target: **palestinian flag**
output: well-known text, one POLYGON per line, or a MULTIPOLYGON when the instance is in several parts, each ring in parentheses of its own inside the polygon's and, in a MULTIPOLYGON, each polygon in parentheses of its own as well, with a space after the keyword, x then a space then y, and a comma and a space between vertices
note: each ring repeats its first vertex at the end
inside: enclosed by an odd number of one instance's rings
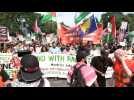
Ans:
POLYGON ((41 19, 41 24, 43 24, 48 21, 56 21, 56 12, 48 12, 44 13, 44 14, 41 19))
POLYGON ((106 31, 108 33, 106 34, 105 34, 103 38, 103 42, 114 42, 116 38, 116 29, 115 16, 111 16, 110 18, 109 16, 109 20, 106 31))

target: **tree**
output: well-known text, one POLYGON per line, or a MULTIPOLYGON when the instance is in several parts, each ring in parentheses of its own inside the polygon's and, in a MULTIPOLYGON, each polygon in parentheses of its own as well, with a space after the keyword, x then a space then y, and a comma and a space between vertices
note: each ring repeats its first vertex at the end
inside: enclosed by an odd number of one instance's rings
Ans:
POLYGON ((16 19, 20 19, 18 18, 22 17, 27 21, 25 22, 29 25, 28 29, 31 31, 33 31, 32 28, 33 23, 34 23, 36 18, 38 18, 39 22, 38 20, 38 24, 42 31, 43 32, 51 33, 55 33, 56 35, 57 31, 57 23, 54 21, 49 21, 45 23, 42 25, 39 23, 40 22, 41 14, 36 13, 32 12, 0 12, 0 26, 3 26, 8 27, 8 28, 11 34, 12 33, 19 32, 23 33, 22 32, 20 29, 20 22, 16 19))
POLYGON ((21 18, 19 17, 21 16, 26 19, 26 21, 29 25, 29 30, 32 30, 32 25, 35 20, 36 17, 41 15, 39 14, 37 14, 33 12, 0 12, 0 26, 5 26, 9 28, 10 32, 16 32, 20 31, 20 24, 17 20, 17 18, 21 18))
MULTIPOLYGON (((48 21, 43 24, 39 23, 39 27, 41 28, 42 32, 48 33, 52 33, 56 34, 57 32, 57 22, 53 21, 48 21)), ((40 18, 41 20, 41 17, 40 18)))

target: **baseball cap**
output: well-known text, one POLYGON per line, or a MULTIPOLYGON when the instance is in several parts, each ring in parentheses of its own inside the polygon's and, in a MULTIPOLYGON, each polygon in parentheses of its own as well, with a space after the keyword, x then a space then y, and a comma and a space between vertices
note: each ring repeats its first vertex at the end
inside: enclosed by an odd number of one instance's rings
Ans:
POLYGON ((28 54, 26 55, 24 55, 21 60, 21 64, 22 66, 20 70, 20 77, 25 81, 34 81, 40 78, 41 78, 42 74, 39 66, 39 62, 37 58, 35 56, 28 54))

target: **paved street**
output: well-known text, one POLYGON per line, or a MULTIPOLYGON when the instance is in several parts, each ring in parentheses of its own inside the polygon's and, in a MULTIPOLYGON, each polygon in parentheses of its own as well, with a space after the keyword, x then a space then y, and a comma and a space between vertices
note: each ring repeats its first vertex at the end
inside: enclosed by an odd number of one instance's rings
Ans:
POLYGON ((52 87, 69 87, 67 83, 66 79, 49 79, 51 86, 52 87))
MULTIPOLYGON (((69 85, 67 83, 66 79, 51 79, 53 78, 49 79, 51 86, 52 87, 69 87, 69 85)), ((114 80, 112 79, 107 79, 106 83, 106 87, 114 87, 114 80)))

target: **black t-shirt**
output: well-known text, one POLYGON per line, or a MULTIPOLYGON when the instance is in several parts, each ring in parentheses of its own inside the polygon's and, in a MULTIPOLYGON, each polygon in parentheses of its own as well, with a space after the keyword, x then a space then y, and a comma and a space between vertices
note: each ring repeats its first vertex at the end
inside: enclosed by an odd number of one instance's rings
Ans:
POLYGON ((0 72, 0 76, 2 76, 4 82, 8 80, 9 80, 9 76, 5 70, 1 70, 0 72))
MULTIPOLYGON (((107 57, 108 58, 105 58, 101 56, 95 56, 97 57, 93 57, 91 63, 92 66, 101 72, 105 74, 106 71, 108 66, 111 66, 112 68, 113 64, 113 63, 111 59, 107 57)), ((100 73, 96 73, 98 78, 97 79, 98 83, 100 87, 105 87, 106 85, 106 81, 105 77, 101 76, 101 74, 100 73)))

